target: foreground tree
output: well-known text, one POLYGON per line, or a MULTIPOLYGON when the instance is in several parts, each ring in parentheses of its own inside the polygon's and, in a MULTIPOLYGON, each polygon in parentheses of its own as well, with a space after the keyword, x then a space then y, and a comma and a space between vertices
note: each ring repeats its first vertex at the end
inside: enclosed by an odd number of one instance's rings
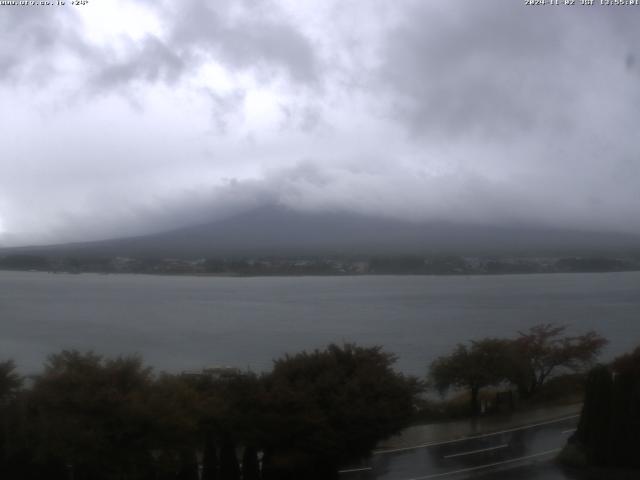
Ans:
POLYGON ((150 448, 153 430, 153 419, 148 409, 147 393, 151 382, 151 373, 137 357, 120 358, 109 360, 89 352, 65 351, 50 357, 43 374, 36 381, 28 400, 31 413, 30 423, 36 428, 35 434, 37 441, 33 446, 33 466, 37 466, 39 459, 45 458, 50 466, 61 467, 76 479, 132 478, 125 476, 131 472, 142 472, 151 468, 150 448))
POLYGON ((199 427, 204 443, 206 457, 203 461, 203 478, 219 478, 223 480, 237 480, 240 476, 240 468, 236 453, 239 447, 250 448, 254 448, 265 435, 261 421, 264 416, 264 385, 261 378, 250 372, 243 372, 236 370, 218 371, 214 369, 192 377, 190 381, 200 397, 202 408, 199 427))
POLYGON ((22 385, 22 379, 15 371, 15 365, 13 361, 8 361, 0 362, 0 478, 6 478, 15 472, 12 465, 17 455, 20 451, 24 438, 24 429, 22 428, 23 418, 23 410, 19 404, 17 404, 16 399, 22 385))
POLYGON ((240 468, 236 453, 235 443, 228 437, 222 441, 220 452, 220 480, 239 480, 240 476, 240 468))
POLYGON ((480 414, 479 395, 481 389, 488 386, 497 385, 506 380, 510 349, 510 343, 506 340, 489 338, 470 342, 470 346, 459 344, 450 355, 440 357, 433 361, 430 367, 430 379, 432 383, 442 394, 454 387, 468 389, 470 396, 470 411, 472 415, 480 414))
POLYGON ((587 457, 596 465, 605 465, 610 455, 611 410, 613 391, 613 380, 610 368, 603 365, 598 365, 589 372, 585 387, 585 399, 576 435, 585 447, 587 457))
POLYGON ((22 379, 15 370, 15 363, 11 360, 0 362, 0 406, 14 397, 22 385, 22 379))
POLYGON ((378 441, 397 432, 408 423, 414 411, 415 398, 421 388, 416 379, 396 373, 392 368, 396 357, 382 351, 381 347, 365 348, 347 344, 343 346, 331 345, 325 349, 285 357, 276 361, 272 373, 265 378, 267 397, 263 424, 265 435, 261 442, 265 452, 263 463, 264 478, 299 478, 328 480, 336 477, 339 466, 369 454, 378 441))
POLYGON ((516 385, 521 396, 525 398, 533 396, 548 379, 560 370, 575 372, 583 371, 594 362, 608 341, 592 330, 580 336, 563 336, 567 327, 548 324, 541 324, 531 328, 526 332, 519 332, 519 337, 512 342, 512 357, 509 363, 511 367, 508 378, 516 385))
POLYGON ((258 453, 255 447, 245 447, 243 454, 242 469, 242 480, 260 480, 260 474, 258 458, 258 453))
MULTIPOLYGON (((164 373, 157 377, 148 388, 145 396, 146 402, 146 412, 152 417, 148 427, 148 439, 147 448, 152 450, 155 454, 154 469, 159 478, 174 479, 177 471, 180 478, 197 478, 197 462, 194 451, 205 446, 204 439, 200 439, 199 428, 204 409, 201 396, 183 376, 164 373)), ((207 457, 207 468, 210 469, 212 459, 207 457)))
POLYGON ((204 444, 202 466, 202 480, 219 480, 218 469, 219 469, 217 451, 213 433, 209 433, 205 435, 204 444))
POLYGON ((609 366, 599 365, 592 369, 588 376, 582 413, 576 434, 572 439, 573 444, 584 456, 588 464, 605 467, 640 468, 640 347, 631 353, 620 357, 609 366))

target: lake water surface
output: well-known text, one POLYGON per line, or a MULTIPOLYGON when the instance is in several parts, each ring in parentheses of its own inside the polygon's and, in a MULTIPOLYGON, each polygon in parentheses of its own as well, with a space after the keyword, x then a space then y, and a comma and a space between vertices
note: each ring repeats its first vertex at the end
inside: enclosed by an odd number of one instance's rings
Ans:
POLYGON ((140 353, 148 363, 160 369, 176 371, 214 365, 230 365, 257 370, 268 369, 275 357, 336 342, 356 342, 362 345, 381 345, 398 355, 398 369, 423 376, 431 359, 448 352, 457 342, 489 336, 509 336, 538 323, 549 322, 567 325, 571 334, 596 329, 611 341, 605 353, 606 359, 640 345, 640 272, 622 273, 484 276, 396 276, 239 278, 85 274, 77 275, 0 271, 0 359, 14 358, 23 372, 38 371, 47 355, 65 348, 93 349, 106 355, 140 353))

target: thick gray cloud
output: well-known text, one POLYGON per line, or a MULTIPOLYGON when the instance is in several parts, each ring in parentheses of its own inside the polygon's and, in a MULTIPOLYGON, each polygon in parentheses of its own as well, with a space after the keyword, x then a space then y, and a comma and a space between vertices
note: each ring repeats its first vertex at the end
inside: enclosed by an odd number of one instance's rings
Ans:
MULTIPOLYGON (((625 102, 637 104, 639 97, 634 85, 639 79, 628 63, 636 52, 640 35, 635 23, 622 11, 607 11, 597 7, 536 9, 495 1, 455 3, 452 8, 444 9, 424 1, 411 9, 404 22, 391 32, 385 45, 385 60, 380 79, 391 87, 397 114, 407 122, 417 135, 428 133, 449 136, 460 134, 475 134, 493 137, 539 133, 538 129, 570 131, 584 122, 583 111, 597 95, 615 102, 622 99, 620 88, 625 89, 625 102)), ((587 122, 598 122, 598 117, 589 117, 587 122)))
POLYGON ((340 209, 420 220, 439 219, 496 223, 516 222, 640 233, 640 152, 634 135, 640 109, 639 7, 527 7, 518 2, 491 1, 407 2, 364 1, 350 2, 243 1, 123 2, 116 0, 79 8, 2 7, 0 18, 0 128, 4 150, 0 162, 0 244, 110 237, 154 231, 223 216, 266 203, 279 203, 302 209, 340 209))
POLYGON ((162 81, 169 83, 175 83, 185 70, 186 61, 165 43, 154 36, 149 36, 137 43, 132 42, 131 49, 126 59, 118 61, 105 65, 99 65, 100 68, 92 83, 96 89, 109 89, 127 84, 134 80, 139 80, 152 83, 162 81))
POLYGON ((516 3, 490 2, 459 2, 447 9, 424 1, 411 8, 403 22, 390 32, 384 45, 384 60, 377 80, 388 93, 394 118, 403 123, 417 142, 466 145, 466 164, 486 174, 500 176, 513 191, 504 199, 512 206, 514 218, 597 227, 639 229, 634 212, 637 208, 640 158, 630 127, 638 122, 640 71, 633 65, 640 36, 635 24, 640 11, 592 7, 526 8, 516 3), (473 147, 478 143, 492 150, 488 159, 473 147))
POLYGON ((181 5, 175 11, 176 20, 170 35, 172 42, 182 48, 192 48, 202 54, 212 54, 230 66, 237 68, 266 67, 271 69, 274 65, 284 68, 295 81, 311 82, 316 79, 317 60, 311 44, 293 25, 267 10, 278 7, 267 2, 265 6, 255 2, 247 2, 241 12, 225 16, 220 13, 220 3, 214 6, 200 2, 187 2, 187 6, 181 5))
POLYGON ((163 19, 164 31, 161 38, 152 35, 132 44, 120 58, 103 51, 97 63, 96 81, 100 87, 119 86, 124 83, 139 80, 149 82, 163 81, 173 83, 182 75, 189 75, 195 69, 209 60, 218 61, 233 69, 257 71, 268 76, 283 71, 295 81, 305 83, 317 81, 317 60, 311 44, 287 19, 278 14, 278 4, 224 1, 212 3, 189 0, 180 3, 170 2, 148 3, 151 9, 163 19))
POLYGON ((81 55, 84 45, 77 35, 79 20, 76 16, 59 9, 50 10, 41 8, 18 7, 4 6, 0 15, 0 82, 41 82, 46 78, 56 73, 59 69, 55 59, 62 49, 81 55))

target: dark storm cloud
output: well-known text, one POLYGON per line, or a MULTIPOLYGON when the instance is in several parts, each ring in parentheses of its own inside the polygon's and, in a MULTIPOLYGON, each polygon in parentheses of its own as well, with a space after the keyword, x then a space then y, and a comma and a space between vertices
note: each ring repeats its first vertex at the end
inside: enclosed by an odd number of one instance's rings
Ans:
POLYGON ((476 200, 487 207, 488 220, 509 209, 511 220, 594 228, 640 230, 640 222, 634 212, 640 207, 640 154, 634 132, 640 118, 640 74, 633 61, 639 50, 638 9, 594 7, 525 8, 521 2, 486 1, 438 3, 418 2, 405 12, 399 24, 388 32, 381 43, 382 63, 372 83, 385 94, 392 116, 404 126, 414 142, 426 145, 444 145, 460 154, 462 164, 474 170, 477 181, 490 186, 476 200))
MULTIPOLYGON (((637 12, 608 11, 599 7, 565 7, 540 9, 523 7, 522 2, 506 2, 495 0, 480 2, 452 2, 444 6, 424 1, 414 5, 400 25, 390 33, 384 47, 385 59, 380 78, 394 93, 393 106, 399 118, 406 122, 415 135, 441 135, 452 138, 462 134, 473 134, 503 137, 527 131, 538 133, 538 129, 571 127, 585 97, 599 94, 598 89, 620 89, 620 78, 625 62, 638 48, 637 12), (601 74, 604 78, 593 78, 592 74, 601 74)), ((629 100, 637 100, 637 93, 631 90, 629 100)))

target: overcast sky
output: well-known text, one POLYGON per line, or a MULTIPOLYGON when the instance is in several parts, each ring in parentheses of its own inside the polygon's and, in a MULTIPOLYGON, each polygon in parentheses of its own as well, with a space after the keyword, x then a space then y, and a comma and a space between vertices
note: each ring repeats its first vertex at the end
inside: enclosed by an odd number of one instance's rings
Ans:
POLYGON ((492 223, 521 222, 582 229, 640 232, 640 7, 524 6, 524 1, 488 0, 345 1, 171 0, 90 0, 86 6, 0 6, 0 245, 106 238, 158 230, 219 217, 267 203, 308 210, 337 209, 422 220, 441 219, 492 223))

